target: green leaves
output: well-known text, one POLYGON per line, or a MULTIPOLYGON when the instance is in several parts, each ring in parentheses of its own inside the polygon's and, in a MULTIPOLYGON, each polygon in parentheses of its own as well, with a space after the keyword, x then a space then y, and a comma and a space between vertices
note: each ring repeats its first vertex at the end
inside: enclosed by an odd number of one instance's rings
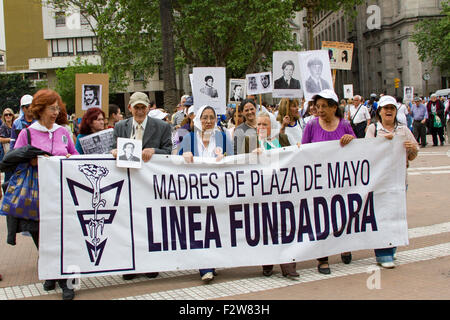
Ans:
POLYGON ((21 74, 8 74, 0 74, 0 104, 2 113, 5 108, 11 108, 14 112, 18 113, 20 105, 20 99, 23 95, 28 94, 33 95, 35 90, 31 89, 31 84, 29 80, 24 80, 21 74))
POLYGON ((411 38, 411 42, 415 43, 417 48, 420 60, 424 61, 428 60, 432 62, 433 66, 439 67, 442 73, 446 73, 450 72, 450 57, 449 53, 450 49, 450 5, 449 0, 441 3, 443 8, 441 13, 443 17, 439 19, 427 19, 420 22, 415 26, 415 31, 411 38))

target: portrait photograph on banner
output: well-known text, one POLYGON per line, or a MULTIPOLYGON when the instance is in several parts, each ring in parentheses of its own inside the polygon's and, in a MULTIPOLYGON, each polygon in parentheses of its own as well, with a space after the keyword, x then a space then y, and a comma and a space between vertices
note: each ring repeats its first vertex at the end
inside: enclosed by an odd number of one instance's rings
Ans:
POLYGON ((197 110, 204 105, 208 105, 214 108, 217 114, 225 114, 226 112, 225 107, 227 102, 226 83, 226 70, 222 67, 203 67, 199 68, 193 68, 193 94, 195 110, 197 110))
POLYGON ((404 96, 404 101, 413 101, 414 95, 414 87, 410 86, 405 86, 404 89, 403 98, 404 96))
POLYGON ((353 94, 353 84, 347 84, 343 86, 344 88, 344 98, 347 99, 352 99, 354 95, 353 94))
POLYGON ((142 168, 142 141, 137 139, 119 138, 117 140, 117 151, 118 149, 117 158, 117 167, 138 168, 142 168))
POLYGON ((292 51, 275 51, 273 54, 273 76, 274 80, 273 85, 273 91, 272 96, 275 98, 299 98, 303 97, 303 93, 301 89, 299 61, 298 56, 298 52, 292 51))
POLYGON ((354 44, 352 43, 337 42, 331 41, 322 41, 322 50, 326 50, 328 52, 328 56, 330 61, 330 65, 331 69, 344 70, 351 70, 352 62, 353 50, 354 44))
POLYGON ((246 75, 246 79, 247 95, 254 95, 261 94, 270 93, 273 91, 272 80, 272 76, 271 72, 262 72, 264 73, 260 73, 248 74, 246 75))
POLYGON ((333 83, 328 52, 324 50, 315 50, 309 51, 299 52, 299 60, 301 79, 301 83, 304 95, 306 100, 311 100, 313 96, 325 89, 333 89, 333 83))
POLYGON ((239 102, 245 99, 246 97, 246 83, 245 79, 230 79, 229 82, 229 96, 228 101, 231 102, 239 102))

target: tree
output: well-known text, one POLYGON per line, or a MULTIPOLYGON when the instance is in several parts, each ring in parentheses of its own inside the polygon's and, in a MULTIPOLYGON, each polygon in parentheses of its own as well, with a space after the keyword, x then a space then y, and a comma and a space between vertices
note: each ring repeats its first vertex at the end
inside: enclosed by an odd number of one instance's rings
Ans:
POLYGON ((75 112, 75 94, 76 90, 75 85, 75 75, 78 73, 90 73, 88 72, 96 73, 101 72, 100 66, 90 64, 85 60, 83 61, 78 57, 75 62, 64 69, 60 69, 56 70, 56 78, 57 80, 55 89, 60 95, 62 99, 66 104, 67 113, 70 114, 75 112))
POLYGON ((205 0, 179 0, 173 2, 177 13, 175 17, 175 31, 177 44, 186 63, 195 66, 226 66, 229 77, 243 77, 245 74, 268 68, 274 50, 297 50, 301 48, 294 44, 288 20, 293 17, 293 0, 278 1, 274 0, 219 0, 215 1, 205 0))
POLYGON ((442 12, 441 10, 442 17, 439 19, 426 19, 420 22, 415 25, 415 31, 411 38, 411 42, 415 43, 418 51, 419 59, 422 61, 430 60, 434 66, 439 67, 443 74, 448 74, 450 71, 450 32, 449 34, 450 26, 450 1, 445 1, 441 3, 442 5, 442 12))
POLYGON ((22 74, 0 74, 0 99, 1 113, 6 108, 10 108, 16 113, 18 113, 20 108, 20 99, 23 95, 28 94, 32 95, 36 92, 31 86, 31 82, 23 78, 22 74))
POLYGON ((173 112, 178 101, 178 94, 176 81, 175 58, 173 23, 173 15, 172 0, 160 0, 160 15, 162 39, 162 51, 163 57, 162 61, 164 85, 164 104, 167 110, 171 113, 173 112))

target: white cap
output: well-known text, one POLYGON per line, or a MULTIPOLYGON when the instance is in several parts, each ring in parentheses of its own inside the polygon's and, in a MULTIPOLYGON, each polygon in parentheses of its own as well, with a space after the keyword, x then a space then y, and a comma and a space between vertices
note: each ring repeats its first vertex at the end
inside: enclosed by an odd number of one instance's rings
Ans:
POLYGON ((389 105, 393 105, 398 108, 396 99, 394 97, 387 95, 385 95, 381 97, 378 103, 378 107, 383 107, 389 105))
POLYGON ((334 100, 337 104, 339 104, 339 100, 338 97, 334 91, 330 89, 326 89, 324 90, 323 90, 319 93, 313 96, 312 99, 312 100, 316 101, 319 97, 327 99, 330 99, 334 100))
POLYGON ((162 120, 169 114, 157 109, 153 109, 155 110, 151 110, 148 115, 152 118, 154 118, 162 120))
POLYGON ((194 113, 195 109, 194 111, 194 107, 192 104, 192 106, 188 108, 188 112, 187 113, 188 115, 192 113, 194 113))
POLYGON ((20 106, 29 105, 32 103, 33 97, 31 95, 27 94, 23 96, 22 97, 20 100, 20 106))

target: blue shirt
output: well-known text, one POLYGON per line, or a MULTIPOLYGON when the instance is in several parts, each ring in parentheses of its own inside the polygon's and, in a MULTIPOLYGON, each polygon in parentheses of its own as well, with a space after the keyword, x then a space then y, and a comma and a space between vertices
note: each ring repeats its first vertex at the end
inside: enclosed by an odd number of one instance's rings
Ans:
POLYGON ((13 149, 17 138, 21 130, 28 127, 36 121, 38 120, 34 119, 30 122, 26 121, 24 114, 14 121, 14 122, 11 129, 11 134, 10 149, 13 149))
POLYGON ((424 119, 428 119, 428 114, 427 109, 425 105, 421 104, 418 106, 415 104, 414 103, 411 107, 411 114, 413 118, 413 120, 417 121, 421 121, 424 119))

